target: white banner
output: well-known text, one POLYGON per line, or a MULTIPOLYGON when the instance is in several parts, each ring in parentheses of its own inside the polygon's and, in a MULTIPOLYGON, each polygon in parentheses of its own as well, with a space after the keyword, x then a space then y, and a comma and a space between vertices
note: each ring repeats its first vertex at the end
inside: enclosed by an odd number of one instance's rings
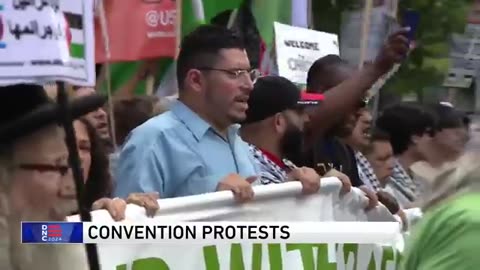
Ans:
POLYGON ((316 31, 304 28, 296 27, 274 22, 276 58, 279 75, 284 77, 298 84, 306 84, 307 73, 313 62, 322 57, 330 54, 339 55, 339 50, 338 39, 337 35, 323 32, 316 31))
POLYGON ((0 86, 22 82, 37 82, 42 83, 48 81, 62 80, 77 85, 95 85, 94 39, 93 30, 93 0, 52 0, 48 1, 36 0, 25 1, 17 0, 4 0, 0 5, 0 86))
MULTIPOLYGON (((268 269, 280 270, 285 269, 351 269, 364 270, 379 269, 395 270, 398 262, 403 240, 399 233, 399 242, 394 246, 387 246, 348 244, 324 244, 320 243, 304 244, 289 243, 279 244, 228 244, 204 245, 193 242, 189 244, 165 245, 156 243, 123 245, 115 244, 98 244, 102 270, 200 270, 249 269, 253 270, 268 269)), ((129 205, 126 212, 127 222, 147 222, 156 223, 194 221, 200 222, 223 221, 267 222, 322 221, 393 221, 397 220, 381 205, 367 213, 363 210, 368 200, 360 190, 354 189, 348 194, 339 196, 341 182, 334 178, 323 178, 320 192, 315 195, 301 196, 301 184, 297 182, 255 187, 255 201, 241 205, 234 202, 231 192, 220 192, 194 196, 160 200, 160 210, 157 216, 150 218, 146 217, 144 209, 137 206, 129 205)), ((102 210, 92 212, 93 222, 103 223, 112 221, 108 213, 102 210)), ((70 217, 70 221, 78 221, 78 216, 70 217)), ((356 227, 352 226, 351 231, 355 232, 356 227)))

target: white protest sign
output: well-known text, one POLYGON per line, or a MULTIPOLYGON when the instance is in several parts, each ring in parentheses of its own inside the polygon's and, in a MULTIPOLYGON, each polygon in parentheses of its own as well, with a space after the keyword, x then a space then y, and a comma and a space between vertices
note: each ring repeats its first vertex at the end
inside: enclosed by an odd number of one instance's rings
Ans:
MULTIPOLYGON (((360 55, 362 36, 362 29, 364 10, 356 10, 354 11, 346 11, 342 13, 342 21, 340 35, 341 44, 340 45, 340 56, 351 64, 357 66, 360 61, 360 55)), ((389 25, 394 23, 394 20, 387 16, 387 10, 382 6, 372 8, 370 21, 369 32, 367 37, 367 46, 366 50, 365 61, 373 61, 377 55, 385 40, 389 32, 389 25)))
POLYGON ((285 77, 295 83, 302 84, 306 84, 307 73, 313 62, 322 57, 330 54, 339 55, 339 47, 337 35, 298 27, 291 26, 274 22, 276 58, 279 75, 285 77))
MULTIPOLYGON (((132 244, 126 245, 98 244, 99 254, 102 270, 223 270, 227 269, 250 270, 273 269, 277 270, 298 269, 306 269, 311 270, 322 269, 395 270, 400 257, 400 251, 391 246, 348 244, 324 244, 320 243, 304 244, 291 243, 275 244, 230 244, 204 245, 193 242, 188 244, 132 244)), ((361 221, 374 220, 393 221, 393 216, 381 205, 365 214, 366 199, 360 191, 355 189, 350 193, 340 197, 339 193, 341 186, 340 180, 333 178, 324 178, 318 195, 301 196, 301 183, 295 182, 264 186, 254 186, 255 201, 242 205, 235 203, 230 192, 220 192, 179 198, 159 200, 160 210, 154 218, 148 218, 145 214, 145 210, 137 206, 129 205, 126 212, 127 222, 139 222, 163 223, 187 221, 209 222, 220 221, 260 221, 264 222, 325 221, 346 220, 361 221)), ((103 223, 112 221, 110 215, 104 210, 92 212, 93 222, 103 223)), ((78 216, 68 218, 72 221, 78 221, 78 216)), ((399 233, 400 245, 403 237, 399 233)), ((382 229, 378 227, 378 232, 381 233, 382 229)), ((356 227, 352 226, 352 232, 356 227)))
POLYGON ((48 81, 62 80, 77 85, 95 85, 94 39, 93 30, 93 0, 4 0, 0 5, 0 84, 5 85, 23 82, 37 82, 42 83, 48 81))

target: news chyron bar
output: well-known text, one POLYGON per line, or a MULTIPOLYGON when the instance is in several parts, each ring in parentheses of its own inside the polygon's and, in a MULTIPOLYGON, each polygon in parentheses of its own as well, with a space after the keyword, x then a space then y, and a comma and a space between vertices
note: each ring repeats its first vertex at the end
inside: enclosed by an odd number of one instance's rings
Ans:
POLYGON ((209 244, 232 243, 335 243, 387 244, 394 242, 398 237, 400 230, 400 225, 396 222, 386 222, 380 224, 376 222, 297 222, 293 223, 271 222, 198 222, 168 223, 152 223, 133 224, 127 223, 63 222, 58 223, 48 222, 22 222, 22 243, 39 244, 95 243, 102 244, 141 244, 150 243, 169 244, 194 243, 209 244))

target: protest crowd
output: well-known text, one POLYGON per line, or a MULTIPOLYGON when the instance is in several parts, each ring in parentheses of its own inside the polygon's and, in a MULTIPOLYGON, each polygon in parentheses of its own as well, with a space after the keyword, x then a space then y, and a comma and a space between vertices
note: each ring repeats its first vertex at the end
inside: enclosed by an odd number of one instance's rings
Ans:
MULTIPOLYGON (((247 204, 256 198, 252 188, 258 185, 274 185, 291 181, 301 182, 304 197, 318 192, 323 178, 336 176, 342 183, 341 195, 357 187, 369 201, 363 211, 369 211, 381 203, 396 217, 406 232, 416 224, 409 211, 420 207, 425 213, 415 243, 405 256, 402 269, 476 269, 479 257, 474 254, 480 239, 475 229, 480 223, 478 212, 480 173, 479 158, 465 148, 469 140, 470 119, 465 113, 446 103, 424 104, 412 102, 400 102, 387 107, 376 116, 372 116, 368 91, 377 80, 407 58, 411 48, 407 35, 410 29, 402 29, 390 35, 374 60, 359 70, 337 55, 328 55, 315 60, 309 68, 305 90, 299 89, 296 84, 282 76, 261 74, 253 69, 246 51, 248 45, 232 30, 216 25, 201 25, 183 38, 177 60, 176 73, 179 92, 174 97, 134 96, 131 89, 122 89, 113 96, 113 110, 108 109, 109 104, 94 88, 67 85, 76 139, 85 187, 85 205, 78 205, 63 132, 57 122, 57 88, 53 85, 20 84, 1 87, 0 156, 0 270, 86 269, 86 259, 68 246, 40 246, 20 244, 20 221, 63 221, 83 208, 91 210, 106 209, 115 221, 123 221, 127 204, 135 204, 144 208, 150 217, 162 211, 162 199, 181 197, 230 190, 238 204, 247 204), (422 254, 427 245, 436 254, 422 254)), ((150 69, 147 62, 137 75, 140 79, 150 69)))

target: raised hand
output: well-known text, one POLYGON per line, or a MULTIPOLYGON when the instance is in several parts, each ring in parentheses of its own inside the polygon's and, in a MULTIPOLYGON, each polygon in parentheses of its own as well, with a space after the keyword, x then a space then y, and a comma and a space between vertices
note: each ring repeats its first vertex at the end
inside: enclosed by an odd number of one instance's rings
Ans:
POLYGON ((379 70, 382 74, 388 72, 393 66, 393 65, 402 61, 405 59, 410 49, 409 39, 408 41, 407 35, 410 30, 409 28, 404 28, 390 35, 384 45, 381 49, 375 60, 373 64, 377 70, 379 70))

